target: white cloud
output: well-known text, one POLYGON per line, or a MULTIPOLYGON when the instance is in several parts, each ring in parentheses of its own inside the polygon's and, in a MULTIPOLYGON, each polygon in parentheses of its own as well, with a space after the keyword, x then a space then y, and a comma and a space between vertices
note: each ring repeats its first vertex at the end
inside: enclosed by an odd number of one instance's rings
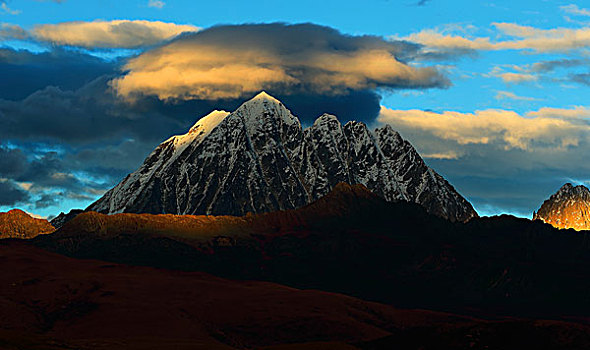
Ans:
POLYGON ((590 16, 590 11, 589 9, 581 8, 574 4, 570 4, 570 5, 561 6, 560 9, 564 12, 575 15, 582 16, 590 16))
POLYGON ((165 2, 160 0, 149 0, 148 5, 148 7, 151 7, 161 9, 165 6, 165 2))
POLYGON ((522 101, 538 101, 539 99, 531 97, 521 96, 515 94, 515 93, 507 91, 497 91, 495 98, 498 100, 508 99, 522 101))
POLYGON ((453 151, 447 151, 449 152, 441 153, 432 153, 422 154, 421 157, 427 159, 433 159, 450 160, 454 160, 459 158, 460 156, 457 152, 453 151))
POLYGON ((4 12, 10 15, 17 15, 21 13, 21 11, 19 10, 14 10, 8 7, 9 6, 5 3, 7 2, 1 2, 0 7, 4 12))
POLYGON ((48 219, 48 216, 44 216, 32 213, 33 212, 25 211, 25 213, 26 213, 33 218, 37 219, 41 219, 46 220, 48 219))

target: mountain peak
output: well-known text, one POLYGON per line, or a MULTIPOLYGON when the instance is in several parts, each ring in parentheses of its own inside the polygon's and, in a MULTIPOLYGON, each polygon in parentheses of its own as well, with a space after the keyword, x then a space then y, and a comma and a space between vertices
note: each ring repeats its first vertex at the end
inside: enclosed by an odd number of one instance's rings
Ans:
POLYGON ((314 121, 314 125, 318 125, 332 122, 336 122, 339 123, 338 118, 334 115, 327 113, 325 113, 320 116, 314 121))
POLYGON ((45 234, 53 232, 54 230, 53 226, 45 219, 38 219, 33 217, 29 214, 19 209, 13 209, 7 212, 0 212, 0 239, 7 238, 22 238, 27 239, 32 238, 40 234, 45 234))
POLYGON ((572 228, 578 230, 590 230, 590 190, 586 187, 582 185, 574 186, 570 183, 565 183, 559 190, 543 203, 539 210, 533 214, 533 220, 540 220, 553 226, 559 228, 572 228))
POLYGON ((256 130, 263 130, 270 124, 283 123, 289 125, 300 125, 299 120, 277 99, 262 91, 251 99, 245 102, 235 111, 228 116, 228 118, 240 118, 245 124, 250 133, 256 133, 256 130))
POLYGON ((566 194, 571 193, 574 189, 575 188, 570 182, 566 183, 556 192, 556 195, 561 194, 566 194))
POLYGON ((564 190, 570 189, 574 187, 571 183, 567 182, 569 183, 565 183, 560 189, 561 190, 559 191, 564 190))
POLYGON ((303 130, 299 121, 282 103, 265 92, 261 92, 232 112, 215 111, 198 121, 188 134, 176 138, 159 146, 136 172, 130 175, 87 209, 103 213, 155 213, 226 215, 244 215, 248 212, 259 213, 301 207, 327 194, 336 187, 336 193, 343 193, 341 182, 362 184, 375 194, 387 201, 406 200, 420 204, 430 212, 454 221, 465 221, 477 215, 469 203, 440 176, 427 167, 413 147, 387 126, 380 131, 370 131, 363 123, 351 123, 344 127, 333 114, 322 114, 311 127, 303 130))
POLYGON ((7 212, 6 213, 6 214, 17 217, 20 217, 31 216, 28 214, 24 211, 20 209, 12 209, 7 212))
POLYGON ((264 91, 262 91, 259 93, 250 100, 266 100, 280 103, 280 101, 274 97, 270 95, 266 92, 264 91))
POLYGON ((553 195, 549 198, 555 201, 562 198, 578 200, 586 200, 590 201, 590 190, 586 186, 582 185, 575 186, 570 183, 566 183, 553 195))

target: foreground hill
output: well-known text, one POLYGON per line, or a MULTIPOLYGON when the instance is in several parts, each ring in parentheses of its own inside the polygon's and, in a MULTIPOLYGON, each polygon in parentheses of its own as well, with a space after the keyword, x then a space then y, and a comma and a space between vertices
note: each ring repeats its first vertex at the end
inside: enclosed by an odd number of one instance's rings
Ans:
POLYGON ((140 267, 133 267, 91 260, 77 260, 44 251, 21 241, 2 241, 0 245, 0 255, 4 271, 0 276, 0 349, 66 349, 96 350, 137 349, 264 349, 269 350, 292 349, 384 350, 393 348, 434 350, 443 348, 464 349, 583 349, 590 345, 590 327, 566 322, 517 319, 489 321, 421 310, 402 310, 337 294, 313 290, 300 290, 271 283, 227 280, 198 272, 182 272, 140 267))
POLYGON ((0 212, 0 239, 7 238, 17 238, 26 239, 36 237, 37 235, 50 233, 54 231, 55 229, 47 220, 43 219, 34 218, 22 210, 14 209, 7 212, 0 212))
POLYGON ((451 222, 429 214, 420 205, 404 202, 388 202, 373 194, 361 185, 339 184, 330 194, 301 209, 238 217, 221 217, 120 214, 109 216, 92 212, 80 214, 53 235, 41 236, 34 240, 36 245, 75 257, 100 259, 131 264, 210 272, 220 276, 249 280, 266 280, 301 288, 313 288, 342 293, 366 299, 412 308, 423 308, 484 316, 518 316, 588 320, 590 309, 590 250, 585 235, 570 231, 557 230, 546 224, 507 216, 475 219, 465 224, 451 222))
POLYGON ((161 144, 148 156, 142 166, 86 209, 108 214, 123 213, 241 215, 297 208, 308 204, 326 194, 339 182, 363 184, 373 192, 389 201, 403 200, 420 204, 429 212, 452 221, 466 221, 477 215, 471 205, 440 175, 426 165, 414 147, 389 126, 370 131, 364 123, 350 121, 343 126, 334 115, 321 115, 308 129, 303 129, 300 122, 280 101, 263 92, 241 105, 235 112, 215 111, 202 118, 185 134, 172 137, 161 144))
POLYGON ((572 228, 576 230, 590 230, 590 190, 586 187, 582 185, 576 186, 566 183, 559 190, 543 203, 539 210, 533 214, 533 220, 540 220, 553 226, 559 228, 563 228, 567 229, 572 228))

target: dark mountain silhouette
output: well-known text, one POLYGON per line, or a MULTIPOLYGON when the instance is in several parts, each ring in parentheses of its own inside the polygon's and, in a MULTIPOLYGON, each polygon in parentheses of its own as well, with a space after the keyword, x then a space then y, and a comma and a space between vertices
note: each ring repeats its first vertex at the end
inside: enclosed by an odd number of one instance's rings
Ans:
POLYGON ((362 185, 338 184, 330 194, 300 209, 237 217, 183 216, 135 214, 106 215, 90 212, 81 214, 52 235, 34 239, 36 245, 75 257, 100 259, 130 264, 203 271, 226 277, 247 280, 266 280, 301 288, 313 288, 342 293, 368 300, 390 303, 400 307, 421 308, 493 317, 514 316, 561 318, 587 320, 590 313, 590 250, 586 234, 555 229, 544 223, 506 216, 473 219, 467 223, 453 223, 428 213, 421 205, 405 202, 388 202, 370 192, 362 185))

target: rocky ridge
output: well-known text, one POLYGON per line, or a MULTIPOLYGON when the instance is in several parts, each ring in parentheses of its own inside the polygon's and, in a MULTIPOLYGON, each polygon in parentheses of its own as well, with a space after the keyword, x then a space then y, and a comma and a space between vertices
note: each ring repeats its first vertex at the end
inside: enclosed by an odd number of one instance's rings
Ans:
POLYGON ((249 212, 258 213, 297 208, 310 203, 326 194, 340 182, 364 185, 374 193, 389 201, 403 200, 420 204, 433 214, 455 221, 467 221, 477 215, 471 205, 441 176, 425 164, 413 146, 388 125, 372 131, 363 123, 352 121, 342 125, 334 115, 323 114, 309 128, 303 129, 301 123, 280 101, 263 92, 241 105, 235 112, 215 111, 202 118, 184 135, 173 136, 158 146, 147 158, 141 167, 86 209, 108 214, 127 213, 233 215, 240 216, 249 212))

